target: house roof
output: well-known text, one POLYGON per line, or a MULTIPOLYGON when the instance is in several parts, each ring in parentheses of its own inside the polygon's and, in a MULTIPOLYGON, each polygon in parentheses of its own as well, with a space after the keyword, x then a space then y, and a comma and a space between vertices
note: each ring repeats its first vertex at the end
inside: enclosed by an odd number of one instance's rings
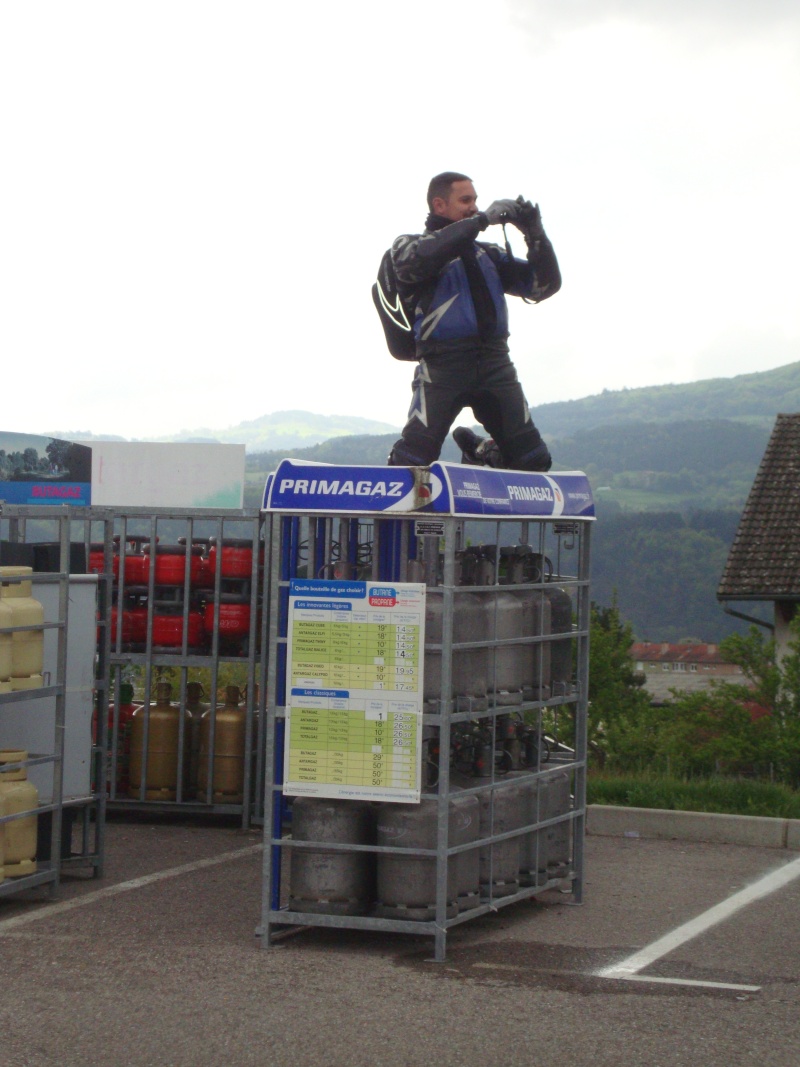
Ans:
POLYGON ((779 414, 746 503, 720 582, 717 595, 720 600, 767 600, 800 599, 800 414, 779 414))
POLYGON ((701 643, 677 644, 650 642, 642 642, 631 645, 630 654, 635 661, 648 662, 670 663, 679 662, 715 665, 727 662, 720 653, 718 645, 701 643))

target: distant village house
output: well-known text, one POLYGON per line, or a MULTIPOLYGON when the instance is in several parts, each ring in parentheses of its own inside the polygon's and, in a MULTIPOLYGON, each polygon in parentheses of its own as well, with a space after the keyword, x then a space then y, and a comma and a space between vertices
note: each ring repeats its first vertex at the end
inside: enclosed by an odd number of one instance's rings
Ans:
POLYGON ((678 644, 646 642, 632 644, 630 651, 636 670, 644 676, 643 687, 650 697, 652 703, 667 703, 673 698, 672 690, 677 690, 680 694, 700 691, 711 687, 713 682, 732 682, 741 684, 745 682, 741 668, 724 660, 717 644, 692 643, 678 644))

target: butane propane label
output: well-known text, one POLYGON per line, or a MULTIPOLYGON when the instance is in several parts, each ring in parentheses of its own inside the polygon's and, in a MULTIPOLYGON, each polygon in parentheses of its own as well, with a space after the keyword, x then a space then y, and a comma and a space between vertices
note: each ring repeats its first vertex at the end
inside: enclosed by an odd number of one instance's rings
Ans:
POLYGON ((443 520, 417 519, 414 524, 414 531, 417 536, 437 536, 442 537, 445 533, 445 525, 443 520))
POLYGON ((420 801, 425 599, 425 584, 318 580, 297 580, 290 583, 287 662, 287 724, 284 757, 284 793, 292 795, 408 802, 420 801))

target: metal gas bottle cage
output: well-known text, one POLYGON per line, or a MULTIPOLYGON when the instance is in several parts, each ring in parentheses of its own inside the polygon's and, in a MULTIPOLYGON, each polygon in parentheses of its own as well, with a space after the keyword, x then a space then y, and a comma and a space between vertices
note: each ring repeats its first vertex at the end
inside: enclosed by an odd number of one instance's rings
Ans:
MULTIPOLYGON (((64 796, 65 764, 65 731, 69 727, 66 708, 70 692, 67 686, 70 585, 72 579, 74 546, 87 538, 87 508, 75 506, 0 505, 0 565, 25 563, 35 545, 43 558, 30 576, 34 594, 44 583, 58 585, 58 610, 54 619, 44 622, 42 629, 55 631, 55 670, 42 687, 0 696, 0 718, 4 707, 30 703, 34 717, 48 713, 38 706, 53 700, 55 739, 51 750, 45 753, 30 752, 26 765, 53 764, 51 803, 38 803, 37 816, 49 815, 49 840, 40 831, 39 844, 49 846, 49 856, 43 860, 37 858, 37 873, 2 883, 0 896, 48 882, 55 889, 65 868, 89 867, 93 876, 102 876, 104 859, 105 794, 98 786, 102 771, 101 740, 89 746, 83 758, 90 763, 90 788, 64 796), (77 849, 71 833, 74 816, 80 829, 77 849)), ((96 693, 104 693, 108 683, 107 649, 100 642, 95 653, 93 685, 96 693)), ((97 615, 101 619, 110 601, 110 585, 100 576, 97 583, 97 615)), ((100 540, 110 530, 111 516, 105 509, 94 509, 93 520, 100 540)))
POLYGON ((315 926, 429 935, 435 939, 435 960, 444 960, 449 928, 557 887, 579 904, 583 892, 588 677, 590 532, 594 511, 589 484, 580 471, 548 476, 437 463, 431 468, 346 468, 284 463, 266 485, 265 500, 270 619, 267 687, 262 912, 256 936, 262 946, 294 927, 315 926), (310 578, 374 582, 425 582, 428 600, 441 597, 441 640, 425 642, 426 668, 438 673, 437 698, 423 703, 422 801, 436 804, 435 837, 426 848, 405 848, 368 841, 294 840, 291 834, 291 797, 284 795, 283 777, 288 681, 287 650, 291 581, 310 578), (435 863, 435 895, 428 918, 388 918, 370 903, 357 914, 343 914, 321 900, 305 910, 289 903, 292 859, 298 852, 323 854, 332 860, 363 855, 379 868, 382 856, 435 863), (477 849, 481 858, 481 894, 454 914, 447 887, 454 862, 477 849), (481 804, 481 833, 467 844, 449 841, 452 799, 475 796, 481 804), (487 696, 459 696, 457 676, 467 656, 487 658, 487 696), (498 886, 494 868, 518 846, 526 851, 529 877, 512 891, 498 886), (505 689, 505 667, 522 648, 532 664, 534 684, 505 689), (465 638, 455 622, 467 600, 482 604, 484 629, 465 638), (505 609, 510 594, 529 599, 525 632, 509 633, 505 609), (512 789, 529 798, 513 826, 501 814, 512 789), (399 499, 389 515, 384 508, 389 484, 399 499), (483 559, 481 571, 467 563, 483 559))
POLYGON ((113 612, 108 612, 102 637, 108 648, 109 694, 107 803, 111 810, 156 810, 167 813, 240 815, 245 829, 251 822, 262 791, 264 721, 258 714, 259 696, 265 689, 267 607, 263 600, 263 519, 259 509, 151 509, 134 507, 114 510, 112 531, 103 545, 105 574, 111 580, 113 612), (232 795, 215 788, 220 753, 216 746, 217 716, 224 704, 215 699, 227 668, 235 668, 245 720, 239 789, 232 795), (170 681, 170 700, 177 717, 172 788, 148 789, 151 764, 164 755, 151 749, 151 720, 159 681, 170 681), (142 717, 139 786, 123 780, 130 741, 130 722, 120 721, 121 683, 132 676, 137 680, 136 715, 142 717), (191 682, 202 685, 205 751, 199 751, 200 721, 186 717, 191 682), (160 582, 161 562, 169 563, 169 585, 160 582), (127 628, 127 608, 132 605, 137 629, 127 628), (164 631, 169 643, 159 643, 164 631))
POLYGON ((91 819, 84 818, 84 851, 101 871, 105 810, 139 810, 239 816, 246 828, 262 804, 263 759, 265 724, 257 709, 266 687, 266 650, 267 607, 263 599, 263 517, 259 509, 204 509, 57 507, 27 508, 3 505, 3 537, 23 546, 49 538, 44 520, 67 520, 68 551, 76 557, 74 570, 95 573, 98 579, 97 645, 92 783, 95 791, 91 819), (245 727, 240 796, 227 796, 214 789, 219 754, 216 745, 217 712, 224 705, 213 698, 233 668, 242 694, 245 727), (175 753, 175 791, 154 798, 146 796, 150 756, 150 707, 156 703, 156 686, 163 677, 172 685, 171 700, 181 715, 175 753), (197 773, 197 731, 184 728, 189 685, 192 680, 201 680, 208 716, 205 730, 206 788, 202 790, 183 772, 190 764, 197 773), (143 718, 141 786, 132 792, 124 778, 129 758, 130 720, 122 720, 122 685, 134 683, 134 706, 143 718), (169 558, 169 586, 160 585, 160 549, 172 545, 179 546, 169 558), (168 623, 169 646, 159 644, 159 613, 168 623), (203 613, 202 642, 192 645, 199 613, 203 613), (136 615, 136 632, 129 628, 128 607, 136 615), (202 559, 204 578, 198 578, 197 565, 202 559), (95 832, 95 844, 88 843, 89 828, 95 832))

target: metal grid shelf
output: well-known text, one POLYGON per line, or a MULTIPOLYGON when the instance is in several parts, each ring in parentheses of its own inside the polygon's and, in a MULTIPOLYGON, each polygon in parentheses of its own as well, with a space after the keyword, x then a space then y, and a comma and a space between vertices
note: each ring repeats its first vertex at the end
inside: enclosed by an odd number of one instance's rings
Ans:
MULTIPOLYGON (((51 813, 50 856, 57 855, 57 845, 60 841, 63 800, 63 775, 67 654, 67 636, 69 605, 68 585, 69 579, 68 567, 70 536, 71 508, 27 507, 0 505, 0 521, 10 540, 18 540, 27 519, 38 521, 55 533, 59 549, 59 569, 55 572, 34 571, 23 576, 4 576, 4 581, 11 583, 30 582, 35 593, 37 585, 54 584, 58 587, 57 620, 33 625, 9 628, 7 632, 34 631, 54 631, 56 636, 56 661, 55 684, 0 694, 0 718, 4 709, 23 703, 43 700, 49 702, 53 712, 52 750, 44 753, 31 752, 22 745, 16 746, 29 753, 25 760, 7 764, 6 770, 53 765, 52 803, 39 803, 36 808, 0 816, 0 825, 6 825, 23 818, 38 817, 46 813, 51 813)), ((30 888, 47 885, 53 893, 57 887, 60 877, 60 863, 39 860, 33 873, 19 877, 8 877, 0 883, 0 898, 11 896, 30 888)))
MULTIPOLYGON (((278 607, 270 616, 262 913, 256 936, 265 947, 287 927, 313 926, 433 936, 436 960, 444 959, 448 929, 553 889, 568 890, 576 903, 582 900, 585 820, 586 726, 588 680, 590 536, 592 509, 576 518, 550 516, 440 515, 424 535, 415 533, 416 514, 366 514, 343 507, 337 512, 291 500, 291 475, 303 473, 303 492, 319 478, 338 487, 364 470, 362 485, 374 485, 381 474, 369 468, 297 467, 283 476, 281 467, 267 491, 270 602, 278 607), (440 605, 440 631, 426 637, 424 673, 435 681, 422 705, 423 767, 434 767, 439 780, 423 787, 421 800, 432 814, 425 848, 378 844, 372 832, 342 840, 321 832, 294 840, 295 820, 287 824, 287 813, 298 801, 284 794, 283 771, 289 669, 287 655, 290 582, 310 579, 379 582, 422 582, 440 605), (291 858, 318 854, 322 866, 367 858, 372 879, 384 860, 434 865, 435 885, 426 905, 377 905, 374 887, 356 897, 314 896, 317 887, 302 882, 310 867, 298 863, 297 886, 291 858), (538 664, 532 693, 505 689, 500 664, 520 649, 529 649, 538 664), (455 907, 447 880, 459 858, 481 855, 480 889, 455 907), (483 822, 480 832, 465 843, 450 835, 451 803, 477 797, 483 822), (514 635, 505 627, 509 596, 529 596, 540 614, 514 635), (529 852, 523 885, 502 879, 498 856, 514 857, 523 843, 529 852), (460 688, 469 672, 468 656, 487 656, 487 683, 482 695, 460 688), (475 604, 482 603, 483 630, 467 636, 456 618, 464 604, 475 604), (514 824, 503 820, 504 798, 529 796, 514 824), (475 748, 470 757, 474 776, 466 780, 457 749, 464 735, 475 748), (494 565, 477 577, 465 573, 469 554, 494 565), (541 573, 511 572, 511 557, 539 563, 541 573), (511 720, 527 738, 526 758, 520 758, 520 744, 511 739, 511 720), (549 733, 556 748, 549 763, 542 739, 549 733), (357 914, 344 914, 340 901, 357 914)), ((377 814, 398 807, 389 800, 373 804, 377 814)), ((415 493, 427 472, 413 470, 415 493)), ((303 796, 304 813, 313 798, 303 796)))
POLYGON ((60 880, 60 864, 55 864, 50 861, 37 861, 37 871, 32 874, 0 882, 0 899, 18 894, 26 890, 46 885, 52 887, 57 886, 60 880))
MULTIPOLYGON (((111 581, 114 617, 109 613, 101 624, 110 663, 108 697, 111 713, 105 743, 109 749, 108 802, 109 810, 240 816, 244 827, 250 824, 257 806, 262 761, 258 754, 260 725, 257 694, 265 689, 266 668, 262 663, 266 626, 266 608, 262 590, 263 519, 258 509, 161 509, 117 508, 104 547, 104 568, 111 581), (195 795, 197 782, 186 782, 185 769, 189 761, 196 772, 196 753, 189 754, 195 725, 180 730, 174 755, 175 799, 148 799, 142 795, 143 787, 131 790, 120 780, 118 758, 126 746, 129 727, 120 721, 119 711, 122 680, 135 681, 137 713, 146 717, 145 738, 149 737, 150 717, 159 677, 171 681, 171 701, 185 717, 190 682, 202 679, 203 701, 211 710, 210 749, 215 752, 216 718, 222 706, 212 697, 232 671, 238 677, 246 716, 242 802, 234 804, 213 800, 213 788, 205 789, 203 799, 195 795), (166 544, 203 545, 203 564, 211 558, 211 541, 215 543, 216 565, 204 571, 204 584, 199 585, 191 553, 186 551, 180 578, 173 576, 167 589, 158 587, 157 548, 166 544), (222 604, 234 589, 241 595, 241 613, 248 616, 246 631, 239 636, 236 650, 226 643, 222 604), (171 612, 181 633, 169 648, 159 646, 157 636, 159 598, 166 596, 172 599, 171 612), (142 631, 137 641, 123 641, 125 604, 132 589, 139 599, 142 631), (251 563, 234 578, 226 572, 225 552, 232 539, 251 554, 251 563), (193 648, 188 638, 199 611, 204 616, 204 648, 193 648), (143 570, 145 583, 129 580, 131 572, 137 579, 143 570)), ((149 778, 150 744, 143 741, 142 783, 149 778)), ((206 779, 213 781, 211 752, 206 779)))

